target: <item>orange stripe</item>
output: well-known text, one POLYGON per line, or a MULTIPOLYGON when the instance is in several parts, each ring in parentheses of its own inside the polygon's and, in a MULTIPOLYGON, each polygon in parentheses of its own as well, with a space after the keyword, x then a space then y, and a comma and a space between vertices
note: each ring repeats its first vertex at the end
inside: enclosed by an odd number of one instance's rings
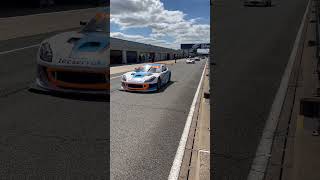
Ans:
POLYGON ((103 74, 108 75, 110 74, 108 69, 107 68, 104 70, 90 70, 92 69, 85 70, 81 70, 67 69, 69 70, 58 68, 54 68, 48 67, 47 70, 52 72, 54 71, 58 72, 56 71, 63 72, 85 72, 99 74, 103 74))
POLYGON ((109 14, 102 12, 101 13, 97 13, 95 17, 95 19, 99 20, 105 18, 110 18, 110 14, 109 14))
MULTIPOLYGON (((143 84, 143 88, 130 88, 129 89, 128 84, 134 84, 132 83, 125 83, 128 89, 133 90, 147 90, 149 88, 149 84, 143 84)), ((140 84, 139 83, 139 85, 140 85, 140 84)))
POLYGON ((47 72, 50 83, 51 82, 56 86, 64 87, 65 88, 83 89, 98 90, 109 90, 110 88, 110 83, 105 83, 87 84, 79 84, 66 82, 58 80, 55 79, 52 75, 53 72, 59 72, 57 71, 64 72, 86 72, 90 73, 103 74, 109 77, 109 73, 107 73, 107 71, 98 73, 100 72, 88 71, 78 71, 70 70, 72 71, 62 69, 52 68, 47 68, 47 72))

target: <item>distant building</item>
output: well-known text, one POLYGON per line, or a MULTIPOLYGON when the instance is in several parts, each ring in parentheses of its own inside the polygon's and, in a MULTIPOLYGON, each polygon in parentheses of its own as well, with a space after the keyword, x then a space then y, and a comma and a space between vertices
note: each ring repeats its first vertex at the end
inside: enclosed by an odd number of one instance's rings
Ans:
POLYGON ((125 40, 116 38, 110 38, 110 63, 113 64, 129 64, 136 63, 149 62, 165 60, 171 60, 175 58, 173 57, 181 58, 182 56, 182 51, 158 46, 130 41, 125 40))

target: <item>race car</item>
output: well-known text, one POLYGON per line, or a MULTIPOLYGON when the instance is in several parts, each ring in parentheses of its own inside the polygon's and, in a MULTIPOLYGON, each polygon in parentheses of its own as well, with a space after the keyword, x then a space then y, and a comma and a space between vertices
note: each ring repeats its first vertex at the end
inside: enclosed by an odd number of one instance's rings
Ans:
POLYGON ((187 60, 186 58, 186 63, 189 64, 195 64, 195 60, 192 58, 188 58, 187 60))
POLYGON ((100 11, 87 23, 83 22, 79 23, 85 26, 79 31, 74 31, 62 33, 45 40, 41 44, 37 56, 37 67, 36 84, 35 88, 45 91, 52 91, 76 93, 103 94, 107 94, 110 88, 109 73, 109 55, 110 51, 109 32, 109 9, 105 8, 100 11))
POLYGON ((244 0, 244 5, 247 6, 272 6, 272 4, 271 0, 244 0))
POLYGON ((196 61, 200 61, 200 58, 199 57, 195 57, 194 60, 196 61))
POLYGON ((165 64, 146 64, 142 66, 135 69, 134 71, 123 74, 121 78, 121 89, 127 91, 139 91, 143 92, 158 91, 165 85, 169 83, 171 80, 171 71, 167 68, 165 64))

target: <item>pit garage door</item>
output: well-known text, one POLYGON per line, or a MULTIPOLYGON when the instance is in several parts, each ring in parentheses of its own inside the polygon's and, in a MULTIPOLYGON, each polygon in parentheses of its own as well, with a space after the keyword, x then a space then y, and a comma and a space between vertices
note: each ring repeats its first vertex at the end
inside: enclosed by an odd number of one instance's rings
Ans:
POLYGON ((122 64, 122 51, 118 50, 111 50, 110 53, 110 63, 113 64, 122 64))
POLYGON ((127 63, 129 64, 133 63, 137 63, 137 57, 138 59, 137 55, 137 52, 135 51, 127 51, 127 63))

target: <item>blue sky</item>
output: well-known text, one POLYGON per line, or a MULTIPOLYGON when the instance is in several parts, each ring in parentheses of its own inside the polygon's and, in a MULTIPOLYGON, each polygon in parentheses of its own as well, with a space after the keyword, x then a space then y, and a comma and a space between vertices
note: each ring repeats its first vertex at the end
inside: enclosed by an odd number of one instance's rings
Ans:
POLYGON ((201 42, 206 43, 210 41, 210 11, 209 0, 131 0, 111 0, 111 36, 114 37, 130 40, 167 47, 178 49, 181 43, 194 43, 201 42))
POLYGON ((180 10, 187 14, 187 18, 200 18, 200 23, 205 23, 210 24, 210 4, 209 0, 160 0, 164 3, 164 7, 169 10, 180 10))

